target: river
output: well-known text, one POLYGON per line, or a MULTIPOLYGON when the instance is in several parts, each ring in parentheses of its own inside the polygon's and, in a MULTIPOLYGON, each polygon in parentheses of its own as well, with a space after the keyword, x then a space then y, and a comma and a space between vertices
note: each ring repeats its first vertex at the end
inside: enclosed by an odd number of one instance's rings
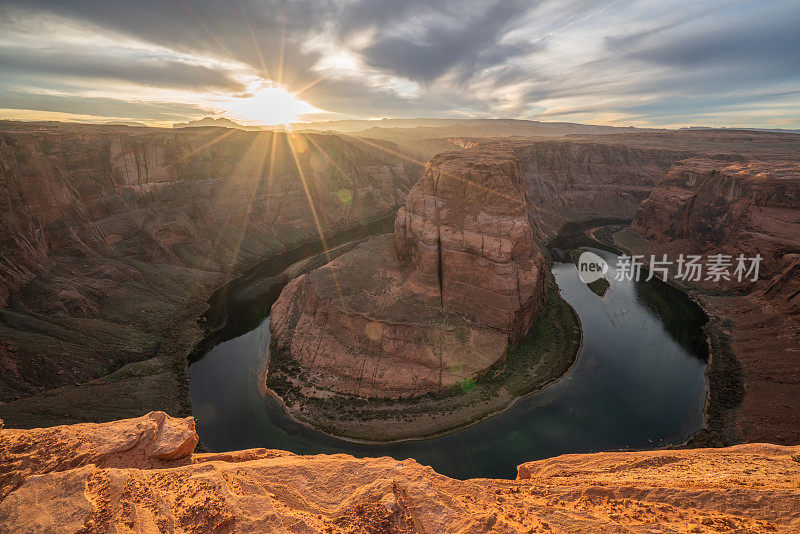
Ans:
POLYGON ((274 399, 260 395, 257 378, 266 360, 270 336, 267 315, 251 330, 212 345, 189 367, 189 391, 200 440, 209 451, 223 451, 259 447, 281 449, 303 454, 343 452, 357 456, 391 456, 400 460, 411 457, 445 475, 463 479, 476 477, 513 478, 519 463, 566 453, 652 448, 680 443, 703 426, 706 391, 705 370, 708 354, 703 333, 704 315, 685 295, 661 281, 639 282, 614 280, 615 252, 584 246, 604 258, 612 269, 607 276, 611 285, 604 297, 597 296, 579 278, 574 263, 555 261, 551 270, 565 300, 575 309, 582 323, 583 343, 575 364, 562 378, 539 391, 526 396, 506 411, 465 429, 437 438, 383 445, 360 445, 328 436, 290 420, 274 399))

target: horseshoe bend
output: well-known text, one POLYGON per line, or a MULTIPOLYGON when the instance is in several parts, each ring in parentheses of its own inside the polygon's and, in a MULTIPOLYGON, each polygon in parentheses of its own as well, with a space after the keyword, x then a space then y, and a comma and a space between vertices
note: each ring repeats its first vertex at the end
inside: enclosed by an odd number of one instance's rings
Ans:
POLYGON ((1 519, 16 530, 46 531, 51 524, 74 521, 98 530, 150 520, 119 512, 147 501, 162 503, 148 513, 160 528, 179 520, 199 532, 234 524, 245 531, 288 520, 307 528, 434 530, 441 526, 510 531, 546 524, 563 529, 683 523, 792 531, 798 518, 751 505, 759 497, 795 509, 797 419, 797 257, 800 251, 797 135, 722 130, 526 139, 448 138, 446 150, 422 165, 410 160, 408 145, 329 134, 306 134, 302 152, 290 134, 206 128, 182 131, 6 122, 2 139, 4 209, 2 343, 4 429, 0 430, 1 519), (605 274, 602 290, 579 280, 576 263, 585 249, 612 264, 624 255, 728 254, 761 257, 758 280, 679 280, 673 268, 662 281, 636 282, 605 274), (267 499, 258 506, 281 511, 258 520, 233 497, 213 491, 215 473, 230 481, 235 471, 239 485, 346 485, 355 497, 317 496, 335 507, 267 499), (446 477, 411 460, 358 460, 351 456, 295 456, 300 451, 416 459, 456 478, 517 475, 517 481, 490 481, 487 490, 446 477), (643 497, 617 502, 631 488, 694 488, 690 499, 643 497), (64 505, 29 514, 42 484, 59 489, 64 505), (659 448, 650 453, 605 452, 529 462, 575 449, 577 441, 605 450, 659 448), (568 488, 607 492, 589 510, 568 488), (119 492, 132 479, 150 481, 149 496, 119 492), (733 497, 734 481, 764 487, 740 502, 733 497), (742 443, 775 442, 716 450, 694 448, 742 443), (627 410, 647 422, 631 422, 618 414, 627 410), (432 484, 449 504, 425 493, 432 484), (195 510, 182 495, 208 503, 195 510), (154 408, 196 418, 172 419, 154 408), (204 481, 190 489, 185 477, 204 481), (191 453, 198 442, 209 452, 191 453))
POLYGON ((0 533, 167 533, 800 532, 800 128, 796 102, 796 8, 780 2, 727 2, 698 14, 677 2, 658 9, 623 1, 607 6, 514 2, 207 2, 155 3, 139 10, 134 3, 35 3, 6 0, 0 6, 0 401, 0 533), (605 122, 613 125, 454 117, 529 116, 534 112, 550 119, 605 122), (366 118, 421 112, 438 118, 366 118), (721 127, 689 126, 703 120, 721 127))
MULTIPOLYGON (((461 386, 491 368, 526 334, 545 297, 545 260, 533 236, 520 166, 510 155, 481 153, 472 158, 456 155, 440 156, 431 161, 396 215, 394 234, 385 234, 368 240, 329 263, 290 282, 272 308, 270 326, 272 336, 267 383, 284 395, 319 396, 332 405, 331 391, 344 397, 391 399, 460 390, 461 386)), ((358 438, 378 438, 382 433, 362 433, 358 438)))

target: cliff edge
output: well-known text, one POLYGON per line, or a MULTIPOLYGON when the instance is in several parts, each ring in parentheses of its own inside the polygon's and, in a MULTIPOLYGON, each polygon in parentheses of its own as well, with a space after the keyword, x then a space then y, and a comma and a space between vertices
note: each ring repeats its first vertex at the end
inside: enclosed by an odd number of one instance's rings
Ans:
POLYGON ((800 447, 753 444, 720 449, 670 450, 566 455, 519 465, 517 480, 478 479, 461 481, 445 477, 411 459, 400 461, 388 457, 358 459, 344 454, 301 456, 282 451, 259 449, 211 454, 192 454, 196 436, 192 419, 172 419, 160 412, 133 419, 94 425, 87 424, 28 430, 0 430, 0 531, 7 532, 231 532, 371 532, 392 533, 445 532, 471 533, 492 532, 796 532, 800 527, 800 447))

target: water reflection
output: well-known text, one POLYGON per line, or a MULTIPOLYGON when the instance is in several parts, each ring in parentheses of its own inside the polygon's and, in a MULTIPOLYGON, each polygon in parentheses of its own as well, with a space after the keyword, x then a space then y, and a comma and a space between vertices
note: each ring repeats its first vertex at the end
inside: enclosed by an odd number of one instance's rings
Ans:
MULTIPOLYGON (((190 393, 201 441, 210 450, 217 451, 259 447, 284 449, 303 454, 344 452, 359 456, 389 455, 399 459, 412 457, 448 476, 513 478, 518 463, 563 453, 651 447, 680 443, 702 426, 706 387, 704 374, 706 354, 705 341, 701 328, 705 318, 696 306, 678 291, 656 280, 647 283, 615 280, 609 272, 610 288, 602 299, 579 280, 574 263, 556 262, 551 269, 564 297, 574 308, 582 321, 583 345, 575 365, 562 379, 525 398, 506 411, 469 428, 440 438, 376 446, 356 444, 327 436, 289 420, 273 399, 259 395, 256 379, 264 362, 269 339, 268 318, 249 332, 214 346, 189 369, 190 393)), ((617 255, 609 251, 592 249, 614 267, 617 255)))

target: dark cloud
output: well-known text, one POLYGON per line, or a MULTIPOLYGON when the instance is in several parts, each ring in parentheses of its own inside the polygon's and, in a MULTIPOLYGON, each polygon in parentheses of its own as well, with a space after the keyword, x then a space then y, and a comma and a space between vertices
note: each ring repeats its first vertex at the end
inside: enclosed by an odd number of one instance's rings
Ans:
MULTIPOLYGON (((599 114, 638 117, 680 117, 683 104, 687 123, 698 111, 762 105, 788 98, 783 87, 800 83, 800 13, 795 0, 715 0, 701 4, 645 0, 604 3, 588 0, 485 1, 391 0, 238 0, 225 2, 202 0, 117 2, 109 0, 1 0, 0 31, 13 25, 18 14, 54 16, 66 26, 82 23, 98 33, 127 36, 168 53, 120 55, 119 48, 49 50, 46 43, 26 49, 0 44, 0 98, 30 105, 110 112, 116 100, 95 102, 100 108, 88 110, 90 99, 33 96, 24 100, 21 87, 31 86, 34 93, 54 93, 59 86, 79 95, 81 86, 102 89, 102 80, 120 80, 147 86, 224 91, 232 95, 245 91, 229 67, 213 68, 208 61, 192 62, 193 56, 246 65, 265 79, 280 80, 293 92, 315 82, 301 97, 320 109, 351 116, 444 116, 465 113, 477 116, 548 114, 558 116, 599 114), (356 58, 356 70, 326 66, 320 80, 317 62, 340 48, 356 58)), ((168 108, 157 102, 147 117, 166 116, 168 108)), ((174 112, 196 115, 197 107, 177 105, 174 112)), ((136 109, 128 107, 112 116, 130 116, 136 109)))
POLYGON ((430 82, 457 66, 462 68, 461 77, 466 78, 472 75, 475 69, 491 65, 501 64, 510 59, 533 51, 537 48, 527 43, 502 44, 498 43, 513 21, 534 6, 530 2, 501 1, 486 5, 483 11, 471 16, 445 22, 435 19, 423 27, 421 36, 416 35, 421 29, 411 28, 411 35, 389 36, 380 38, 361 51, 365 60, 372 66, 415 80, 430 82))
POLYGON ((25 50, 0 50, 0 72, 12 72, 17 74, 72 77, 94 80, 112 80, 123 81, 146 86, 169 87, 198 90, 215 89, 229 91, 245 91, 245 85, 232 77, 232 73, 221 69, 172 60, 143 57, 123 58, 73 52, 69 50, 51 50, 46 52, 25 50))
POLYGON ((114 117, 158 121, 181 120, 186 117, 193 117, 211 114, 214 111, 199 106, 169 102, 140 102, 108 98, 83 97, 75 95, 56 95, 20 92, 16 91, 2 91, 0 95, 0 109, 33 110, 105 117, 114 117))
POLYGON ((629 52, 631 57, 645 61, 673 67, 686 68, 721 65, 748 66, 777 66, 781 69, 797 73, 800 66, 800 9, 787 5, 785 9, 760 11, 755 18, 732 20, 723 25, 697 24, 679 27, 673 32, 662 32, 636 41, 637 48, 629 52))

